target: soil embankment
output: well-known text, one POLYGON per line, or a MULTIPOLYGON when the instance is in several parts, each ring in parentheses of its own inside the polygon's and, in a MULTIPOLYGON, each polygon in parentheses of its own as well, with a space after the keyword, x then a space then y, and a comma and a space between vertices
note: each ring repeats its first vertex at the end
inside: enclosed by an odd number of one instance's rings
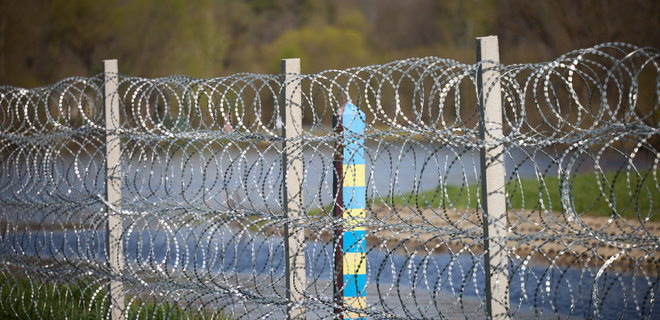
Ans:
MULTIPOLYGON (((660 222, 615 218, 596 216, 583 216, 571 217, 560 212, 512 211, 508 213, 508 229, 507 246, 517 259, 529 259, 531 263, 574 267, 578 268, 607 266, 618 271, 624 271, 658 277, 660 269, 660 250, 657 245, 660 234, 660 222)), ((482 217, 480 211, 455 209, 447 210, 429 208, 421 210, 403 207, 389 208, 382 206, 371 211, 371 218, 367 228, 368 232, 367 246, 384 246, 388 249, 398 248, 410 252, 423 250, 427 252, 456 254, 472 252, 477 253, 483 252, 482 235, 482 217)))

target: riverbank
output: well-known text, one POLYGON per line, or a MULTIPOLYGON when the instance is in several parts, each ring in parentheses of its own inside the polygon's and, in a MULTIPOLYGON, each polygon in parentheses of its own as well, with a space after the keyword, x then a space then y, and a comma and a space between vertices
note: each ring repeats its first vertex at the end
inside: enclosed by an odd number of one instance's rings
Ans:
MULTIPOLYGON (((564 266, 579 268, 607 266, 613 270, 657 277, 660 270, 660 252, 655 245, 660 237, 660 221, 646 221, 642 223, 638 220, 623 218, 614 218, 599 216, 582 216, 572 217, 559 212, 524 211, 508 211, 508 220, 509 232, 506 244, 514 258, 537 264, 564 266)), ((428 209, 418 210, 403 206, 397 207, 378 206, 371 211, 373 217, 367 225, 367 246, 384 246, 409 251, 422 250, 427 252, 460 254, 469 251, 475 253, 483 253, 481 212, 473 209, 428 209)))

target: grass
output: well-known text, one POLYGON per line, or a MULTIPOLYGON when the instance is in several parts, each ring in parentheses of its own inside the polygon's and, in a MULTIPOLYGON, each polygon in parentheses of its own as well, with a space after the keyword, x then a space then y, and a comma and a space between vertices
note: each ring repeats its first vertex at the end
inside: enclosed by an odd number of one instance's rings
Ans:
MULTIPOLYGON (((106 319, 108 307, 107 290, 92 281, 75 280, 70 283, 55 284, 38 280, 4 274, 0 274, 0 318, 5 319, 106 319)), ((184 309, 176 304, 167 302, 143 301, 134 298, 129 308, 127 319, 134 320, 189 319, 193 320, 210 319, 230 319, 220 312, 192 310, 184 309)))
MULTIPOLYGON (((568 189, 569 203, 579 215, 610 216, 615 213, 626 218, 637 219, 637 212, 644 219, 655 221, 660 220, 660 191, 655 183, 652 171, 642 171, 639 175, 613 172, 603 174, 585 173, 575 174, 568 177, 568 189)), ((561 201, 562 187, 560 179, 556 177, 546 177, 540 181, 534 178, 522 179, 514 181, 507 181, 507 199, 509 208, 535 210, 545 209, 558 212, 565 210, 561 201)), ((399 196, 380 199, 385 203, 396 206, 413 205, 417 207, 450 208, 476 208, 480 194, 477 183, 466 187, 450 185, 419 193, 410 193, 399 196)))

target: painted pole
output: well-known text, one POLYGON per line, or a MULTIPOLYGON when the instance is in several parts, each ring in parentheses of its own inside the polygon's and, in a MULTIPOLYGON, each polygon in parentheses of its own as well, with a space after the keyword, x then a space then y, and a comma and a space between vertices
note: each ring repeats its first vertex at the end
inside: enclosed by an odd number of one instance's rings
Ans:
POLYGON ((109 205, 107 209, 106 240, 106 251, 108 255, 108 265, 111 271, 111 278, 109 286, 109 303, 110 319, 115 320, 123 319, 122 313, 125 308, 124 301, 124 291, 122 282, 116 279, 123 273, 124 267, 123 246, 121 235, 123 231, 122 218, 116 211, 121 205, 121 173, 120 160, 121 148, 119 136, 115 132, 120 126, 119 112, 118 77, 118 60, 103 60, 104 74, 104 105, 106 133, 105 138, 106 178, 106 200, 109 205))
POLYGON ((499 49, 497 36, 488 36, 476 38, 476 48, 477 62, 480 63, 477 75, 477 82, 479 98, 480 132, 480 137, 484 144, 480 153, 483 220, 486 305, 487 316, 491 319, 509 319, 508 270, 507 248, 506 243, 507 225, 505 189, 505 175, 503 147, 502 143, 503 133, 501 92, 499 76, 499 49))
POLYGON ((333 117, 333 124, 340 140, 335 151, 335 169, 333 174, 335 197, 334 213, 337 223, 335 229, 335 268, 336 282, 334 287, 335 305, 335 318, 340 319, 363 319, 366 306, 366 253, 365 238, 366 234, 364 224, 366 217, 366 192, 364 146, 365 115, 352 102, 347 102, 333 117))
POLYGON ((285 249, 287 298, 289 302, 288 319, 305 319, 304 294, 306 287, 304 229, 294 225, 304 217, 303 206, 303 197, 301 188, 303 175, 302 148, 300 133, 302 129, 302 92, 300 84, 300 59, 281 59, 281 70, 283 81, 281 102, 282 138, 282 162, 284 178, 283 189, 283 203, 288 221, 285 225, 285 249))

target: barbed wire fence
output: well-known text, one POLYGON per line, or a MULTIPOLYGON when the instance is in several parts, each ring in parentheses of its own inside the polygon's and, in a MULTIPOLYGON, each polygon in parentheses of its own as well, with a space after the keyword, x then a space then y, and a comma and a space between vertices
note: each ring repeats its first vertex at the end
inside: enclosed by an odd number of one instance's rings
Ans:
POLYGON ((36 90, 0 86, 0 311, 5 318, 219 319, 268 318, 572 318, 657 318, 660 312, 657 302, 660 234, 660 184, 657 177, 660 158, 660 55, 657 49, 612 42, 571 52, 547 63, 499 65, 496 38, 480 38, 476 65, 433 57, 400 60, 379 65, 301 75, 296 60, 285 60, 282 75, 240 74, 210 80, 176 76, 149 80, 118 73, 116 61, 104 61, 105 73, 92 77, 73 77, 36 90))

